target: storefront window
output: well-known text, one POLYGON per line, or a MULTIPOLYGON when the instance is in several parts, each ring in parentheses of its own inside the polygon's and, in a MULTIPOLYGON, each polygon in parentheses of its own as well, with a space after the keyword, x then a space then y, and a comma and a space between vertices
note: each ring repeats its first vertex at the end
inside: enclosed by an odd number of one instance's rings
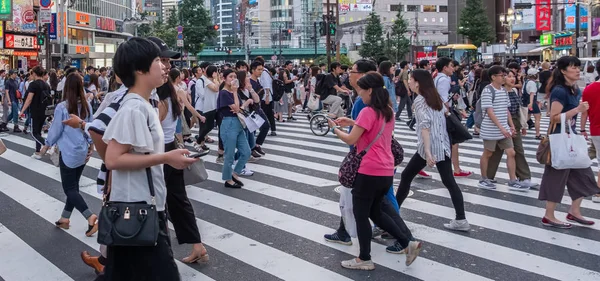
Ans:
POLYGON ((108 53, 115 53, 115 45, 113 44, 106 44, 106 47, 105 52, 108 53))
POLYGON ((95 52, 101 53, 105 52, 105 48, 104 47, 105 45, 100 43, 96 43, 98 44, 95 44, 95 52))
POLYGON ((73 28, 69 28, 68 32, 69 36, 68 40, 69 44, 78 45, 92 45, 93 37, 92 32, 73 28))

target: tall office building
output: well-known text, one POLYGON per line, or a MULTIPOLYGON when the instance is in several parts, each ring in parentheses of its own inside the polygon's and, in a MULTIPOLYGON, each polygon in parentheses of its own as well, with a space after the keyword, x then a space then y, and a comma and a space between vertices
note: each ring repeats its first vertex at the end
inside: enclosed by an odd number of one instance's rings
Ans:
POLYGON ((170 15, 170 13, 173 8, 177 9, 178 1, 179 0, 162 0, 162 16, 164 21, 166 21, 170 15))
POLYGON ((219 25, 219 28, 216 40, 217 45, 221 47, 230 47, 239 45, 237 41, 238 36, 237 31, 236 25, 238 21, 234 21, 235 8, 237 4, 237 0, 210 0, 210 14, 214 24, 219 25))
POLYGON ((136 2, 136 7, 139 13, 145 12, 147 14, 146 18, 150 21, 155 21, 161 18, 162 16, 162 1, 160 0, 135 0, 136 2))

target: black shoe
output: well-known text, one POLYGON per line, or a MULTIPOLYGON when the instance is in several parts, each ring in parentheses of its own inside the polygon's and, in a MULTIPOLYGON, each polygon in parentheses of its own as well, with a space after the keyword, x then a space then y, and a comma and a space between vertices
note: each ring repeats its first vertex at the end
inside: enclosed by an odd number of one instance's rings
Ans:
POLYGON ((256 158, 260 158, 262 155, 258 152, 256 150, 252 150, 251 155, 256 158))
POLYGON ((244 184, 239 180, 234 177, 232 177, 232 179, 235 183, 236 184, 242 186, 244 186, 244 184))
POLYGON ((293 117, 288 117, 287 120, 290 121, 294 121, 298 119, 296 119, 292 116, 293 117))
POLYGON ((191 138, 187 138, 183 140, 185 141, 183 142, 188 143, 193 143, 193 140, 191 138))
POLYGON ((224 184, 225 187, 228 188, 233 188, 237 189, 242 188, 242 186, 236 183, 232 184, 234 185, 228 183, 227 180, 224 184))
POLYGON ((274 131, 273 130, 270 134, 270 136, 277 136, 276 132, 274 131))
POLYGON ((254 148, 254 152, 255 151, 264 156, 265 155, 267 154, 262 150, 263 149, 259 146, 257 146, 254 148))
POLYGON ((18 133, 22 132, 19 128, 18 126, 15 126, 13 130, 14 133, 18 133))
POLYGON ((8 128, 4 127, 0 127, 0 132, 6 132, 10 131, 8 128))

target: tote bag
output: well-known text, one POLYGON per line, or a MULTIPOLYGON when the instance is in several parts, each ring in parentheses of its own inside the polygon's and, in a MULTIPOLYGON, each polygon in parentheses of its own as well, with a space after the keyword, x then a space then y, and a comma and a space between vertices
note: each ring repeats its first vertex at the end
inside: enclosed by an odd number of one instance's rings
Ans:
POLYGON ((307 106, 310 110, 315 111, 319 109, 319 100, 317 95, 316 94, 312 94, 309 99, 307 103, 307 106))
MULTIPOLYGON (((551 163, 552 167, 558 170, 569 169, 582 169, 591 167, 592 162, 588 154, 587 147, 587 142, 583 136, 572 133, 566 133, 566 128, 568 125, 566 121, 566 113, 561 113, 561 128, 559 134, 552 134, 549 136, 550 146, 552 158, 551 163)), ((569 128, 571 130, 570 125, 569 128)))
POLYGON ((246 116, 244 120, 244 121, 249 132, 252 133, 259 129, 264 123, 266 121, 255 111, 246 116))
POLYGON ((347 187, 341 186, 340 189, 340 198, 339 205, 343 220, 346 232, 352 237, 355 238, 357 237, 357 232, 356 223, 353 211, 352 192, 351 194, 352 189, 347 187))

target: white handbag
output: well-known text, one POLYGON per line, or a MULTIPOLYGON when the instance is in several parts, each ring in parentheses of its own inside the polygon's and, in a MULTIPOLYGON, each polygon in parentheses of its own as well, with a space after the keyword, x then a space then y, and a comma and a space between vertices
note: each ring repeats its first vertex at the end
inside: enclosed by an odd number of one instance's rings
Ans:
POLYGON ((252 133, 259 129, 264 123, 266 121, 255 111, 246 116, 244 120, 244 121, 249 132, 252 133))
POLYGON ((340 188, 340 199, 339 204, 341 213, 345 228, 347 232, 351 237, 356 238, 357 236, 357 232, 356 223, 353 211, 352 195, 351 190, 353 189, 342 186, 340 188))
POLYGON ((307 103, 307 107, 311 110, 316 111, 314 110, 318 110, 319 106, 319 100, 317 95, 316 94, 311 94, 307 103))
POLYGON ((569 131, 571 128, 566 121, 566 113, 561 113, 561 128, 559 134, 550 134, 549 137, 552 160, 552 167, 558 170, 567 169, 581 169, 588 168, 593 164, 588 154, 588 147, 587 142, 583 136, 572 133, 574 132, 566 133, 566 127, 569 126, 569 131))

